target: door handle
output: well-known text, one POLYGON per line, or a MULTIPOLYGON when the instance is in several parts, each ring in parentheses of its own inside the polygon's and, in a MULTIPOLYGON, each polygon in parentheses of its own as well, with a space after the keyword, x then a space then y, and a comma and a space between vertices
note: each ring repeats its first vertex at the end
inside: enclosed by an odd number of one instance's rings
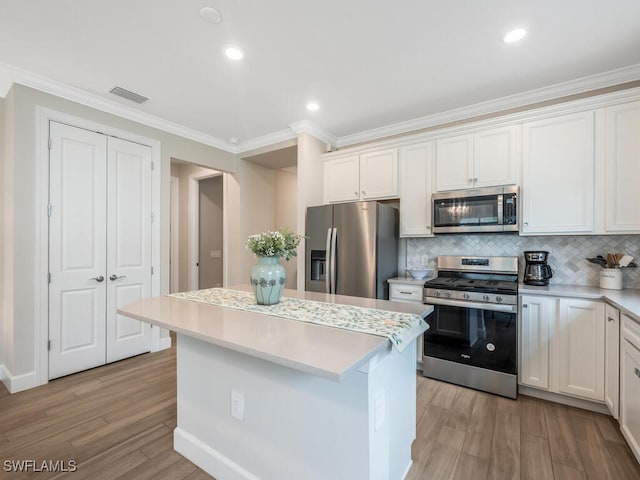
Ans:
POLYGON ((104 281, 104 276, 100 275, 100 276, 90 278, 90 280, 94 280, 99 283, 103 281, 104 281))
POLYGON ((114 281, 122 278, 126 278, 126 275, 119 275, 113 274, 108 278, 112 281, 114 281))

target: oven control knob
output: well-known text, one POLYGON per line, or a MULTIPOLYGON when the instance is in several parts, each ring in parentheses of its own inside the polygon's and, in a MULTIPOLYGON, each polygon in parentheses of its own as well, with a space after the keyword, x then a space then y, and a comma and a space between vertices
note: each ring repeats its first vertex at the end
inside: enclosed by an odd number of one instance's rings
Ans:
POLYGON ((470 298, 469 294, 465 293, 464 293, 463 297, 465 300, 469 300, 470 298))
POLYGON ((499 303, 503 301, 503 298, 501 296, 497 296, 496 299, 497 302, 499 303))
POLYGON ((451 298, 452 295, 451 292, 447 291, 446 293, 445 291, 445 295, 447 298, 451 298))
POLYGON ((438 297, 440 297, 441 296, 441 292, 437 290, 435 292, 435 296, 438 297))
POLYGON ((490 299, 489 295, 483 295, 483 301, 484 301, 488 302, 490 299))

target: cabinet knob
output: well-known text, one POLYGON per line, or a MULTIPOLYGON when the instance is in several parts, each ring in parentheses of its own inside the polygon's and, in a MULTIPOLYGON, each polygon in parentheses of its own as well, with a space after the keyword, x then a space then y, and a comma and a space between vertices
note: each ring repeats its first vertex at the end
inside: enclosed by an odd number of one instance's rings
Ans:
POLYGON ((608 322, 612 322, 616 320, 615 319, 609 316, 607 318, 608 322))
POLYGON ((354 195, 357 196, 358 196, 358 192, 356 191, 354 191, 354 195))
POLYGON ((528 304, 524 304, 523 303, 522 308, 528 308, 528 304))
POLYGON ((523 224, 525 227, 529 225, 528 222, 524 222, 524 224, 523 224))
POLYGON ((637 376, 640 378, 640 369, 636 368, 635 367, 634 372, 636 375, 637 376))
POLYGON ((366 191, 362 190, 362 195, 366 195, 366 191))
POLYGON ((104 276, 100 275, 100 276, 90 278, 90 280, 94 280, 99 283, 103 281, 104 281, 104 276))

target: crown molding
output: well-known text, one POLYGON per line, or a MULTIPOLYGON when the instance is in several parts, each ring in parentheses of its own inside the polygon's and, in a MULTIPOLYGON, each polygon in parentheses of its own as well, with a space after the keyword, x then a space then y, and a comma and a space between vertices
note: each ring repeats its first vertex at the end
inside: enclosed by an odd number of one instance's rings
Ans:
POLYGON ((235 153, 239 154, 258 149, 271 146, 278 143, 283 142, 297 138, 297 134, 289 129, 284 129, 272 133, 239 143, 236 147, 235 153))
POLYGON ((16 83, 108 113, 175 135, 231 153, 236 153, 236 147, 229 143, 216 137, 200 132, 148 113, 137 110, 104 98, 100 96, 21 69, 8 64, 0 63, 0 96, 4 97, 12 85, 16 83))
POLYGON ((323 129, 312 122, 308 120, 297 121, 299 122, 290 123, 288 127, 297 134, 303 133, 307 133, 324 142, 333 146, 337 145, 338 138, 334 135, 328 131, 323 129))
POLYGON ((472 105, 356 133, 338 137, 307 120, 290 123, 288 128, 242 142, 236 145, 218 138, 104 98, 100 96, 18 68, 8 64, 0 63, 0 98, 4 98, 14 83, 20 84, 172 134, 231 153, 237 154, 269 146, 296 138, 299 133, 307 133, 332 146, 342 147, 375 141, 399 135, 409 134, 427 128, 525 106, 634 81, 640 80, 640 64, 633 65, 602 73, 472 105))
POLYGON ((534 104, 542 102, 634 81, 640 80, 640 63, 618 69, 520 93, 468 106, 389 125, 339 137, 334 145, 341 147, 378 140, 387 137, 404 134, 427 128, 475 117, 534 104))

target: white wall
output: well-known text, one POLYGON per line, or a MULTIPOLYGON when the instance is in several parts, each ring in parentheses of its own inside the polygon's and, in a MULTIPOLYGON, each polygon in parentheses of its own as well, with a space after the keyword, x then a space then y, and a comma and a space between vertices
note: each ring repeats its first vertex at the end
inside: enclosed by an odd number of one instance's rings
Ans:
POLYGON ((275 229, 275 196, 276 174, 275 170, 263 167, 238 158, 236 173, 224 175, 224 190, 225 194, 224 203, 226 207, 227 221, 225 228, 228 242, 227 253, 228 286, 247 284, 250 276, 251 267, 255 264, 255 256, 245 248, 245 243, 249 235, 275 229))
MULTIPOLYGON (((275 229, 287 229, 297 233, 297 167, 291 167, 289 168, 276 170, 275 213, 275 229)), ((285 288, 293 289, 297 289, 297 259, 294 258, 288 261, 282 260, 281 262, 285 269, 286 273, 286 281, 285 288)))
POLYGON ((14 155, 14 122, 13 118, 14 104, 14 95, 12 90, 5 99, 4 103, 3 122, 4 130, 2 150, 2 173, 0 177, 2 184, 0 195, 2 199, 2 218, 1 227, 2 231, 0 268, 0 303, 1 307, 0 326, 2 345, 2 358, 3 370, 0 375, 3 381, 8 374, 7 369, 11 369, 14 348, 13 341, 13 321, 14 315, 13 310, 14 280, 13 282, 14 258, 13 205, 14 201, 13 196, 14 190, 13 173, 14 169, 12 159, 14 155))
POLYGON ((4 335, 3 331, 4 321, 3 323, 4 314, 3 310, 4 306, 3 291, 4 293, 4 255, 2 255, 4 243, 3 198, 4 185, 2 184, 4 177, 3 173, 4 157, 4 149, 6 144, 5 137, 5 103, 4 99, 0 98, 0 380, 2 380, 4 373, 3 357, 4 345, 4 335))
POLYGON ((37 300, 34 295, 37 253, 40 247, 36 237, 36 186, 35 181, 38 162, 43 161, 36 150, 37 120, 36 107, 40 106, 156 140, 161 143, 161 164, 155 168, 161 168, 161 211, 157 212, 161 225, 161 263, 159 270, 162 292, 169 292, 169 274, 170 158, 188 159, 198 164, 221 170, 235 171, 235 155, 87 107, 20 85, 14 85, 5 99, 6 122, 5 153, 2 181, 3 192, 3 272, 5 281, 3 285, 3 327, 5 347, 3 360, 13 375, 22 375, 35 371, 35 352, 34 335, 37 300))

